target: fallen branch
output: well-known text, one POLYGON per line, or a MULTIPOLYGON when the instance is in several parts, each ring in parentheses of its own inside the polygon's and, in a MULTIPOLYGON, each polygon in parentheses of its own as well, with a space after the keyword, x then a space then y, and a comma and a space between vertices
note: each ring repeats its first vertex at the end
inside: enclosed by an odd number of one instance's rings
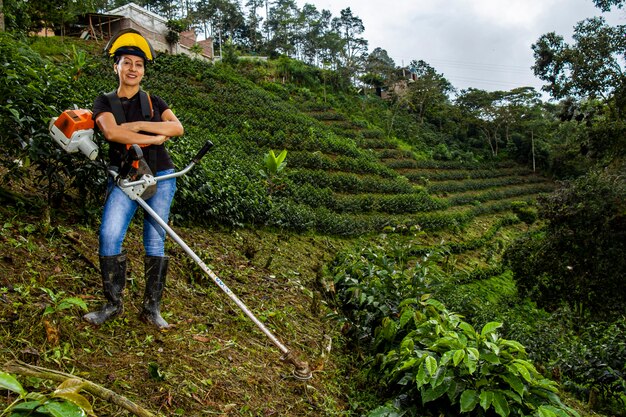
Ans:
POLYGON ((33 197, 27 197, 22 193, 17 192, 1 187, 0 188, 0 203, 7 203, 11 205, 14 205, 18 203, 22 204, 27 207, 41 208, 43 205, 40 199, 33 197))
POLYGON ((83 252, 78 246, 93 252, 93 250, 87 247, 85 243, 80 240, 80 237, 76 236, 70 232, 65 232, 61 235, 69 241, 76 254, 81 258, 95 270, 99 270, 99 268, 94 261, 87 256, 83 252))
POLYGON ((126 398, 112 391, 94 383, 73 375, 54 370, 31 365, 20 361, 9 361, 3 367, 6 372, 25 376, 29 376, 61 382, 67 379, 77 379, 85 384, 83 389, 93 395, 123 408, 137 416, 142 417, 155 417, 155 415, 132 402, 126 398))

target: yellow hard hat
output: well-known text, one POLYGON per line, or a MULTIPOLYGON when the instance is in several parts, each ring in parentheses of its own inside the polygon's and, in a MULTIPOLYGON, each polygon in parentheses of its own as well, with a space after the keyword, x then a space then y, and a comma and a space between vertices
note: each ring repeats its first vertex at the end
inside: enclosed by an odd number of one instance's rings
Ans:
POLYGON ((151 61, 154 59, 155 53, 153 48, 149 42, 142 36, 140 32, 134 29, 124 29, 111 38, 105 47, 105 51, 112 57, 117 57, 123 55, 133 55, 141 57, 145 60, 151 61))

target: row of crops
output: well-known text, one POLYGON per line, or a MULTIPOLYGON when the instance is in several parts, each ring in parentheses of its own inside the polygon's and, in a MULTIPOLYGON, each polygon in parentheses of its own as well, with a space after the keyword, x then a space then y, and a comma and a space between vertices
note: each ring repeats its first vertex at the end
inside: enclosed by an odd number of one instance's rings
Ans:
POLYGON ((298 169, 290 173, 290 177, 299 187, 300 191, 291 195, 297 202, 313 206, 323 205, 330 210, 344 214, 383 213, 393 215, 405 215, 404 225, 413 223, 408 218, 419 219, 421 229, 440 229, 450 227, 466 226, 479 216, 492 215, 513 215, 512 207, 530 203, 540 194, 551 192, 555 185, 546 178, 537 175, 527 168, 508 161, 488 166, 454 161, 418 160, 411 150, 401 149, 394 141, 383 138, 382 130, 366 126, 329 107, 323 110, 310 105, 302 105, 303 109, 313 118, 340 136, 354 139, 358 146, 368 154, 360 160, 355 158, 349 163, 346 156, 321 151, 305 154, 296 151, 292 153, 298 169))
MULTIPOLYGON (((386 138, 382 127, 354 116, 348 116, 331 100, 325 104, 289 85, 247 81, 226 65, 209 65, 182 57, 165 55, 160 57, 150 69, 145 88, 163 96, 179 116, 186 129, 186 137, 170 145, 176 165, 183 165, 208 138, 217 145, 197 170, 181 179, 181 189, 173 209, 179 220, 218 222, 231 225, 260 224, 296 230, 312 230, 322 233, 354 236, 382 231, 385 227, 418 226, 423 229, 442 230, 467 226, 477 217, 498 213, 507 214, 515 203, 531 201, 540 193, 550 191, 552 184, 527 169, 510 163, 488 167, 448 161, 417 160, 410 150, 399 149, 396 142, 386 138), (264 167, 264 157, 269 151, 287 149, 287 167, 279 178, 269 179, 260 174, 264 167)), ((90 79, 99 78, 104 90, 113 89, 115 81, 106 70, 93 70, 90 79)))

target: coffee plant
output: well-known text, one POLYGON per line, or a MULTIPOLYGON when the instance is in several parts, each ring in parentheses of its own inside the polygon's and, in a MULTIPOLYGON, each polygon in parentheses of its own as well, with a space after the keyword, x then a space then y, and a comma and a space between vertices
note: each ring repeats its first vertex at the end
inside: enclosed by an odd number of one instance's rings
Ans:
POLYGON ((446 414, 454 409, 456 415, 480 416, 492 413, 503 417, 528 415, 569 417, 578 416, 576 412, 563 404, 559 398, 557 384, 543 376, 529 360, 524 346, 518 342, 500 337, 499 330, 504 325, 499 322, 488 322, 479 331, 430 295, 440 284, 440 279, 429 267, 434 259, 429 255, 421 260, 411 259, 411 242, 402 243, 383 241, 382 243, 338 256, 329 271, 334 278, 337 300, 350 327, 351 339, 366 352, 372 382, 379 383, 392 404, 372 411, 370 416, 393 415, 403 415, 446 414))

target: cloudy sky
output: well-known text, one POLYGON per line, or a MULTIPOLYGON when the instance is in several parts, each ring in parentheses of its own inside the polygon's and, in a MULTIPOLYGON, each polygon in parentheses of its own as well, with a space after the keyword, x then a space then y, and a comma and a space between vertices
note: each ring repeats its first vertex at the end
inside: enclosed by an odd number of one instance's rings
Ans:
POLYGON ((300 9, 305 3, 314 4, 318 10, 330 10, 334 18, 340 16, 340 10, 350 7, 353 14, 361 19, 365 27, 364 38, 368 40, 370 53, 376 46, 385 49, 397 66, 409 64, 411 60, 424 60, 445 76, 458 89, 472 87, 487 90, 508 90, 521 86, 532 86, 539 90, 542 84, 533 74, 530 68, 534 63, 531 45, 537 41, 541 35, 553 31, 563 36, 569 43, 575 23, 590 17, 603 15, 610 24, 626 24, 626 12, 619 10, 604 15, 593 4, 592 0, 296 0, 300 9))

